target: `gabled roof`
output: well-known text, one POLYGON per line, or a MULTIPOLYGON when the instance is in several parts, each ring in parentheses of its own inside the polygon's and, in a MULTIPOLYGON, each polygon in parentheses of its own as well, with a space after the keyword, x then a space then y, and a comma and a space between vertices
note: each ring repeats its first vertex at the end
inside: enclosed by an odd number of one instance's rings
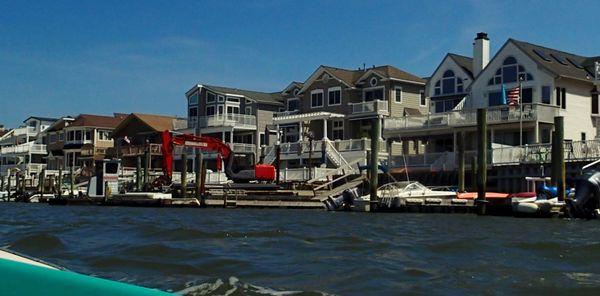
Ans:
POLYGON ((50 127, 45 130, 45 132, 50 132, 60 130, 67 126, 67 122, 71 122, 75 120, 74 118, 70 117, 64 117, 54 122, 50 127))
POLYGON ((473 58, 460 55, 452 53, 448 53, 448 56, 453 60, 469 75, 472 80, 473 76, 473 70, 472 72, 473 64, 473 58))
POLYGON ((556 76, 586 81, 592 81, 593 77, 593 61, 598 60, 598 57, 586 57, 530 43, 513 39, 507 40, 512 43, 540 66, 556 76), (566 58, 566 66, 556 59, 558 58, 564 61, 566 58), (541 56, 536 51, 540 53, 550 60, 549 62, 541 56), (570 61, 572 61, 583 67, 578 67, 570 61))
POLYGON ((304 83, 302 82, 292 81, 282 92, 282 94, 285 94, 289 92, 292 88, 296 87, 300 89, 303 87, 304 83))
POLYGON ((37 116, 31 116, 22 121, 24 122, 24 123, 30 119, 36 119, 40 121, 49 122, 54 122, 58 120, 58 118, 41 117, 37 116))
POLYGON ((419 84, 423 84, 427 81, 419 77, 410 73, 406 72, 395 67, 390 65, 386 65, 382 66, 379 66, 371 69, 380 74, 385 78, 390 79, 395 79, 410 82, 414 82, 419 84))
POLYGON ((247 98, 255 101, 259 103, 281 106, 283 106, 283 104, 280 92, 274 92, 272 93, 255 91, 233 88, 217 86, 207 85, 203 85, 201 86, 215 93, 228 94, 243 96, 247 98))
POLYGON ((93 127, 109 128, 113 129, 118 126, 120 122, 125 118, 121 116, 109 116, 86 114, 82 114, 77 116, 73 122, 68 126, 93 127))
POLYGON ((137 120, 146 126, 150 129, 155 132, 161 132, 167 130, 171 131, 187 127, 187 120, 173 116, 157 115, 153 114, 131 113, 115 128, 113 133, 115 136, 119 136, 119 132, 126 127, 133 121, 137 120))

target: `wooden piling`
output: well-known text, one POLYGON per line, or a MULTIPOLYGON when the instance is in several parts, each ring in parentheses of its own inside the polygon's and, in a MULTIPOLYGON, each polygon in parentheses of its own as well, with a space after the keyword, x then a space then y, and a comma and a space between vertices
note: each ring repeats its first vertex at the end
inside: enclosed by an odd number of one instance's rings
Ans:
POLYGON ((478 155, 477 156, 478 163, 477 178, 477 188, 478 192, 477 199, 477 213, 480 215, 485 215, 486 211, 486 200, 487 166, 487 148, 488 144, 487 137, 487 109, 481 108, 477 110, 478 155))
POLYGON ((20 181, 21 181, 20 173, 18 172, 16 172, 15 175, 15 181, 16 185, 15 183, 15 193, 19 193, 21 189, 21 185, 20 181))
POLYGON ((149 182, 149 175, 150 161, 149 148, 147 148, 144 153, 144 165, 143 184, 143 190, 147 191, 148 190, 149 182))
MULTIPOLYGON (((200 188, 200 193, 203 197, 205 196, 206 175, 207 167, 207 165, 205 161, 202 161, 201 164, 201 169, 200 188)), ((201 199, 204 201, 204 198, 201 199)))
POLYGON ((8 175, 7 180, 8 178, 7 183, 7 191, 8 197, 7 195, 7 200, 9 200, 11 195, 11 175, 9 171, 8 175))
POLYGON ((275 149, 276 156, 275 160, 276 172, 276 184, 280 184, 280 176, 281 158, 281 148, 279 143, 278 142, 275 146, 276 151, 275 149))
POLYGON ((40 173, 39 180, 39 187, 40 199, 42 199, 44 195, 45 187, 44 189, 45 183, 45 169, 42 169, 40 173))
POLYGON ((0 191, 2 191, 5 187, 5 178, 4 176, 0 176, 0 191))
POLYGON ((564 154, 564 118, 561 116, 554 117, 555 139, 552 143, 553 143, 552 152, 557 151, 551 156, 556 157, 552 159, 553 172, 555 172, 556 180, 553 180, 557 187, 558 199, 560 201, 564 201, 566 196, 565 190, 566 188, 566 174, 564 154))
POLYGON ((380 118, 375 118, 372 123, 371 130, 371 147, 370 162, 369 166, 370 170, 370 210, 375 210, 374 205, 376 208, 376 203, 378 199, 377 193, 378 185, 378 164, 379 140, 381 137, 381 122, 380 118))
POLYGON ((203 159, 202 155, 203 154, 198 151, 196 154, 195 159, 195 198, 199 201, 201 205, 203 205, 203 201, 201 191, 201 181, 202 167, 203 159))
POLYGON ((187 161, 187 153, 184 151, 181 156, 182 165, 181 176, 181 197, 186 199, 187 195, 187 168, 188 170, 187 161))
POLYGON ((58 175, 58 196, 59 198, 62 197, 62 166, 59 166, 58 175))
POLYGON ((477 189, 477 185, 476 187, 477 181, 477 158, 476 156, 472 156, 471 159, 471 183, 470 185, 471 191, 476 191, 477 189))
POLYGON ((465 164, 464 133, 459 131, 457 140, 458 156, 458 191, 461 192, 465 192, 465 164))
POLYGON ((72 198, 74 195, 74 184, 75 180, 74 175, 74 167, 72 164, 69 169, 70 175, 70 197, 72 198))
POLYGON ((142 177, 141 172, 142 174, 142 167, 141 169, 142 163, 141 157, 139 154, 136 158, 136 191, 139 192, 142 190, 142 186, 141 181, 142 183, 142 177))

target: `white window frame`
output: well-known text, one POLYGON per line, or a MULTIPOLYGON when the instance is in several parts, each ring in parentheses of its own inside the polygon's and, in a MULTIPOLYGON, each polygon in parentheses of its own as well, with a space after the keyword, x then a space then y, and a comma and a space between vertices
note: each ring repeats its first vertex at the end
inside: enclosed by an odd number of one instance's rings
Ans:
POLYGON ((205 115, 208 116, 213 116, 217 115, 216 110, 217 110, 215 105, 207 105, 205 109, 205 115), (208 113, 209 108, 212 108, 213 110, 213 114, 209 115, 209 111, 208 113))
POLYGON ((328 106, 338 106, 342 104, 342 92, 341 87, 337 86, 338 87, 334 87, 328 88, 327 92, 328 96, 327 95, 328 106), (340 95, 340 99, 339 103, 331 104, 330 101, 330 93, 335 91, 339 91, 340 95))
POLYGON ((198 105, 199 97, 198 99, 199 95, 198 91, 196 91, 188 97, 188 104, 192 106, 198 105), (195 97, 195 101, 192 101, 192 98, 195 97))
POLYGON ((259 132, 259 147, 265 146, 267 141, 266 136, 264 132, 259 132), (260 143, 263 142, 265 143, 260 143))
MULTIPOLYGON (((289 99, 288 99, 286 103, 286 107, 287 111, 296 111, 296 110, 299 111, 299 108, 295 110, 291 110, 290 109, 290 101, 297 101, 298 103, 298 107, 300 106, 300 102, 299 98, 291 98, 289 99)), ((311 99, 312 100, 312 96, 311 99)), ((311 102, 312 105, 312 101, 311 102)))
POLYGON ((332 138, 333 140, 337 140, 338 138, 335 137, 336 131, 341 131, 342 135, 342 137, 338 140, 343 140, 344 138, 344 120, 342 119, 338 120, 333 120, 332 123, 332 138), (336 123, 341 123, 341 125, 337 126, 336 127, 336 123))
POLYGON ((324 97, 324 93, 323 89, 316 89, 311 91, 311 108, 322 108, 324 105, 325 98, 324 97), (313 98, 312 100, 314 94, 321 94, 321 105, 319 105, 313 106, 313 98))
POLYGON ((403 91, 401 86, 395 86, 394 89, 394 95, 393 102, 401 104, 403 101, 403 91), (397 100, 398 94, 398 90, 400 93, 400 101, 397 100))
POLYGON ((423 107, 426 107, 427 105, 427 97, 425 95, 425 90, 420 90, 419 95, 419 105, 423 107))
POLYGON ((206 102, 209 103, 214 103, 216 100, 216 94, 215 94, 211 92, 207 92, 206 98, 206 102), (211 98, 211 94, 213 99, 212 100, 208 99, 211 98))
POLYGON ((248 115, 252 115, 252 106, 246 106, 245 109, 245 114, 248 115))
MULTIPOLYGON (((386 101, 386 90, 385 86, 376 86, 374 87, 364 88, 362 92, 362 102, 365 102, 365 94, 366 92, 378 89, 383 89, 383 98, 380 100, 385 101, 386 101)), ((374 99, 373 101, 375 101, 374 99)))
POLYGON ((217 97, 217 101, 220 102, 224 102, 225 100, 225 96, 221 95, 218 95, 217 97))
POLYGON ((226 102, 233 103, 237 103, 239 104, 241 100, 240 99, 239 97, 227 96, 226 100, 228 101, 226 102))
POLYGON ((369 84, 372 88, 373 87, 377 86, 378 82, 378 81, 377 77, 373 77, 369 80, 369 84))

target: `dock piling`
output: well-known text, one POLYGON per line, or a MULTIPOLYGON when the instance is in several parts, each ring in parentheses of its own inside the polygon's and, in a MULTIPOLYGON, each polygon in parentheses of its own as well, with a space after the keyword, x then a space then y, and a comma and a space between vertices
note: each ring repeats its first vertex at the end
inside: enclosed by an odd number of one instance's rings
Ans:
POLYGON ((59 166, 58 175, 58 197, 61 198, 62 196, 62 166, 59 166))
POLYGON ((555 137, 556 138, 552 143, 555 145, 552 147, 552 151, 557 151, 553 154, 556 158, 552 160, 553 171, 557 172, 556 173, 556 180, 553 180, 557 187, 558 199, 560 201, 564 201, 566 196, 566 179, 566 174, 564 152, 564 118, 561 116, 554 117, 555 137))
POLYGON ((195 198, 199 201, 201 205, 203 205, 203 201, 201 193, 201 183, 202 165, 203 161, 202 154, 198 151, 195 156, 195 198))
POLYGON ((21 180, 20 173, 18 172, 16 172, 15 177, 15 193, 19 193, 21 189, 21 180))
POLYGON ((147 148, 144 153, 144 166, 143 185, 143 190, 148 190, 149 175, 150 161, 149 148, 147 148))
POLYGON ((281 157, 281 148, 279 143, 277 143, 275 147, 276 159, 275 158, 276 172, 276 184, 280 184, 280 175, 281 157))
POLYGON ((187 153, 184 151, 181 156, 182 165, 181 174, 181 197, 186 199, 187 195, 187 153))
POLYGON ((207 166, 206 162, 202 159, 201 164, 201 168, 200 187, 200 193, 202 196, 201 205, 205 205, 203 203, 205 200, 204 195, 205 197, 205 190, 206 178, 207 166))
POLYGON ((371 130, 371 142, 370 165, 369 164, 370 172, 370 210, 374 210, 378 199, 377 193, 378 185, 378 164, 379 140, 381 136, 381 122, 380 118, 375 118, 372 123, 371 130))
POLYGON ((75 180, 74 175, 74 167, 72 164, 69 168, 70 178, 70 197, 73 198, 74 194, 74 184, 75 180))
POLYGON ((461 192, 465 192, 465 160, 464 133, 459 131, 457 140, 458 142, 458 176, 458 191, 461 192))
POLYGON ((486 203, 487 163, 487 148, 488 144, 487 137, 487 110, 480 107, 477 111, 477 113, 478 153, 477 158, 478 162, 477 179, 477 213, 480 215, 485 215, 486 209, 486 203))
POLYGON ((5 178, 4 176, 0 176, 0 191, 2 191, 5 187, 5 178))
POLYGON ((7 195, 7 200, 9 200, 11 195, 11 175, 9 171, 8 175, 7 180, 8 178, 7 183, 7 191, 8 197, 7 195))
POLYGON ((142 190, 142 186, 141 182, 142 178, 141 171, 142 171, 141 166, 141 161, 142 163, 141 157, 139 154, 136 158, 136 191, 139 192, 142 190))
POLYGON ((43 198, 45 189, 44 187, 45 183, 45 169, 42 169, 40 173, 39 180, 39 186, 40 198, 43 198))

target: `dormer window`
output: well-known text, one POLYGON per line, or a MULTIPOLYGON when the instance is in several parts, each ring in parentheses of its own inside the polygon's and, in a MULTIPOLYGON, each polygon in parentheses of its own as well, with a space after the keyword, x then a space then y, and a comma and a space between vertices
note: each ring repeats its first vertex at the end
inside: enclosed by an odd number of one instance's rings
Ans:
POLYGON ((299 90, 300 89, 296 89, 293 91, 293 95, 295 96, 298 96, 299 90))
POLYGON ((376 77, 372 77, 370 80, 370 85, 372 86, 376 86, 378 82, 378 79, 376 77))
POLYGON ((323 82, 326 83, 329 81, 330 77, 328 73, 324 73, 322 77, 323 82))
POLYGON ((196 92, 190 96, 189 99, 189 105, 197 105, 198 103, 198 92, 196 92))
POLYGON ((516 82, 520 80, 525 81, 533 81, 533 76, 529 73, 528 73, 522 65, 518 64, 517 60, 514 57, 510 56, 503 61, 503 65, 497 69, 493 77, 488 80, 488 85, 497 85, 516 82))
POLYGON ((454 71, 450 70, 446 70, 443 74, 442 78, 435 83, 434 88, 434 95, 446 95, 458 93, 464 93, 463 79, 455 75, 454 71))

